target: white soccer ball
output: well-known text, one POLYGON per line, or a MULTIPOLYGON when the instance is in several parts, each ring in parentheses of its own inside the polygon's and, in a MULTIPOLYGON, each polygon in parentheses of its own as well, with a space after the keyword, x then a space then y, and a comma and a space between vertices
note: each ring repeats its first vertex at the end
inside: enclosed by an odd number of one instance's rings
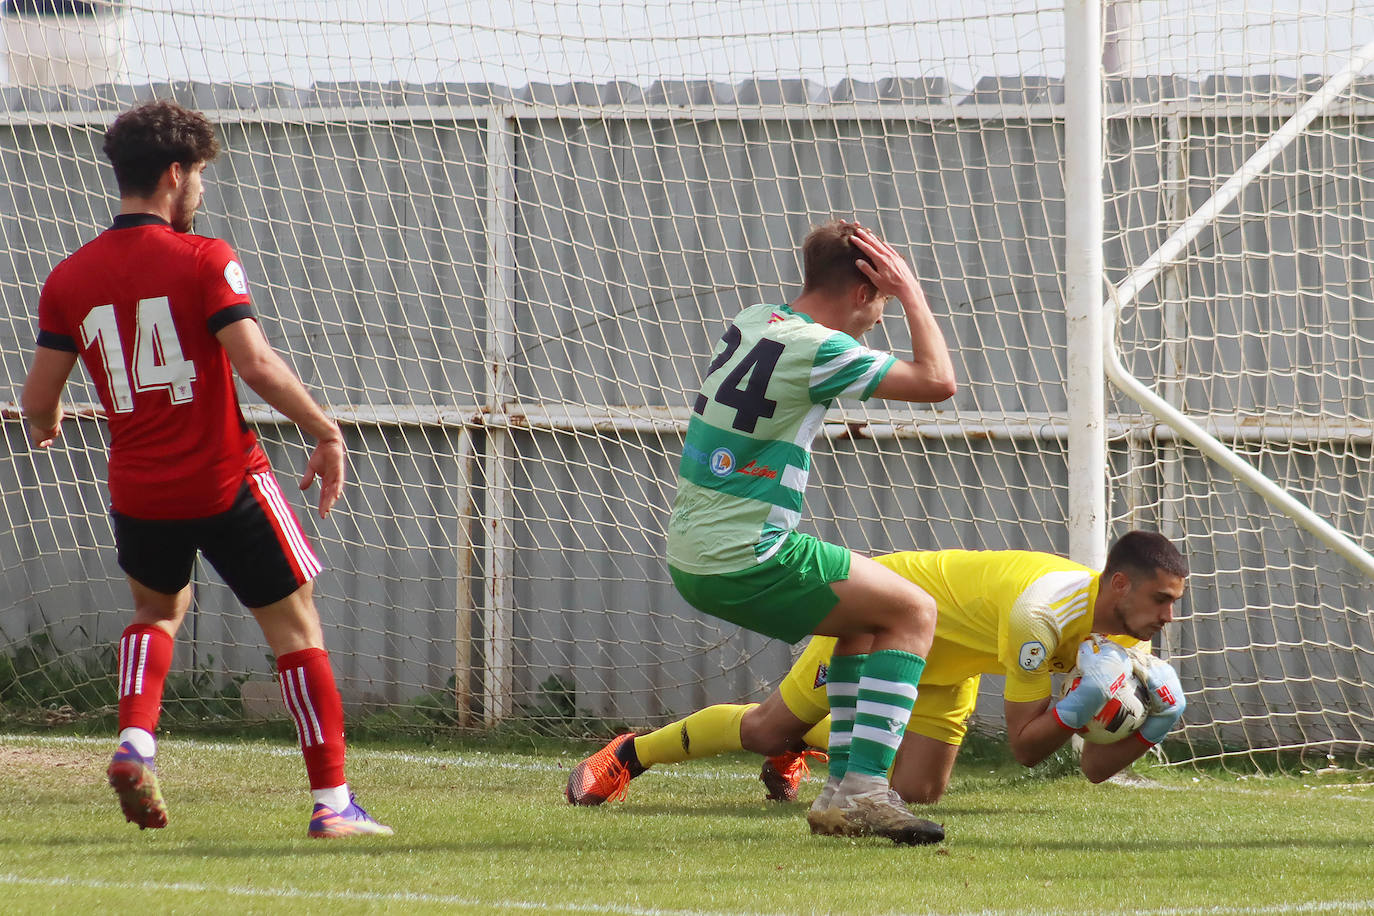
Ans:
MULTIPOLYGON (((1135 733, 1149 716, 1149 695, 1144 686, 1131 672, 1125 672, 1113 682, 1108 700, 1087 725, 1081 735, 1088 743, 1107 744, 1115 743, 1135 733)), ((1076 667, 1068 676, 1063 693, 1067 694, 1080 680, 1080 672, 1076 667)))

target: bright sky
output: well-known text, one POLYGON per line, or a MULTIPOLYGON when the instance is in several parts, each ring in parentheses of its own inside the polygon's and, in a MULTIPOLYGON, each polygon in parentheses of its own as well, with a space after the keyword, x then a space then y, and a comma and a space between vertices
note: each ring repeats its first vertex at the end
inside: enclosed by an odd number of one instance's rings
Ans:
MULTIPOLYGON (((830 85, 848 76, 866 80, 890 75, 938 77, 969 87, 982 75, 1063 74, 1062 0, 850 0, 470 0, 130 0, 122 36, 128 80, 279 81, 303 86, 315 81, 488 81, 516 87, 532 82, 555 82, 702 78, 735 81, 753 75, 807 78, 830 85)), ((1222 72, 1332 72, 1355 48, 1374 37, 1374 12, 1366 0, 1123 0, 1136 22, 1134 49, 1138 71, 1195 75, 1222 72)))

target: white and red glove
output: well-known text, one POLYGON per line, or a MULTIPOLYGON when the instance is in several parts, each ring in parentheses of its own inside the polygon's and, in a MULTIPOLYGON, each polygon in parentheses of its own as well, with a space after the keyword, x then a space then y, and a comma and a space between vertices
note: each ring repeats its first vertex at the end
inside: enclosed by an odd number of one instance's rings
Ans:
POLYGON ((1139 739, 1151 745, 1158 744, 1179 721, 1186 707, 1186 702, 1177 673, 1169 663, 1155 657, 1138 652, 1131 654, 1135 676, 1145 687, 1149 695, 1149 715, 1137 733, 1139 739))
POLYGON ((1058 721, 1065 729, 1077 731, 1085 727, 1107 702, 1111 695, 1113 686, 1120 678, 1132 672, 1131 656, 1116 643, 1103 639, 1086 639, 1080 647, 1077 656, 1078 680, 1051 710, 1058 721))

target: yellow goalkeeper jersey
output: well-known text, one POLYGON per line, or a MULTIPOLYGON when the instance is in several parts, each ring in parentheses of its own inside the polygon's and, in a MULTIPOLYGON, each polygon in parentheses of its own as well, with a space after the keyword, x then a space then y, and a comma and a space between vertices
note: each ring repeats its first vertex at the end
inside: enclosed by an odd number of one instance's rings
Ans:
MULTIPOLYGON (((1005 700, 1031 703, 1051 695, 1051 672, 1067 672, 1075 666, 1078 647, 1091 631, 1092 611, 1098 593, 1099 573, 1070 560, 1042 552, 943 550, 902 552, 876 557, 876 561, 920 586, 935 599, 938 609, 935 639, 921 680, 922 684, 951 685, 983 673, 1006 675, 1005 700)), ((1128 637, 1111 637, 1127 647, 1139 642, 1128 637)))

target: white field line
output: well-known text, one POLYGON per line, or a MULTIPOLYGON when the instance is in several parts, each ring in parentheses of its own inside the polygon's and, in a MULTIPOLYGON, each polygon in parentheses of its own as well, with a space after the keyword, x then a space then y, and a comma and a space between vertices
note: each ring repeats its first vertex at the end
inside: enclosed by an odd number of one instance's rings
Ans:
MULTIPOLYGON (((477 907, 493 912, 517 910, 535 912, 559 911, 621 914, 625 916, 778 916, 750 911, 644 908, 619 905, 612 902, 592 904, 553 903, 513 900, 482 900, 463 896, 405 892, 316 891, 289 887, 265 888, 178 882, 134 882, 81 879, 28 877, 0 872, 0 885, 24 886, 57 889, 109 890, 124 893, 184 893, 289 900, 311 900, 344 903, 403 903, 477 907)), ((1276 914, 1327 912, 1368 913, 1374 906, 1373 899, 1360 901, 1320 901, 1262 906, 1228 906, 1182 907, 1118 910, 1122 916, 1269 916, 1276 914)), ((1082 908, 1064 909, 986 909, 932 914, 926 916, 1079 916, 1082 908)))

